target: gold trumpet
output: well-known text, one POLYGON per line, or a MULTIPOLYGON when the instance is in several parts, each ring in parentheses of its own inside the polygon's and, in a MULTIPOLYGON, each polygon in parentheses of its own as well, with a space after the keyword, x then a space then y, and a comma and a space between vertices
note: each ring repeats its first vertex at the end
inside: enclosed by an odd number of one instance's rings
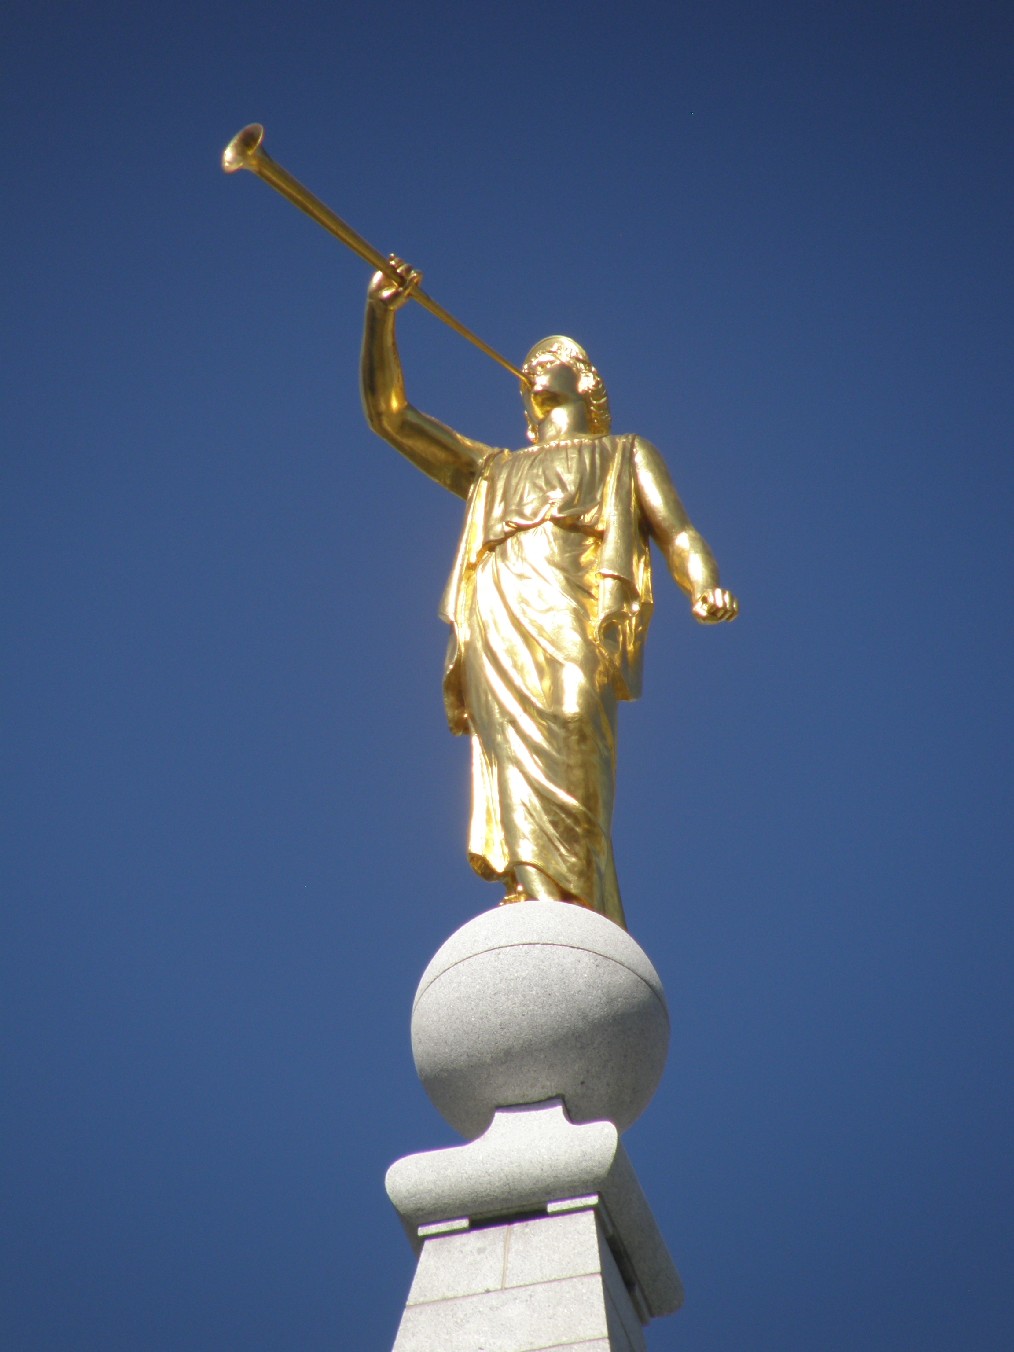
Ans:
MULTIPOLYGON (((384 256, 267 154, 263 148, 264 128, 259 124, 249 124, 232 139, 222 154, 222 169, 229 174, 245 168, 255 174, 331 233, 376 270, 381 271, 395 283, 402 283, 389 258, 384 256)), ((418 287, 413 287, 409 296, 521 381, 528 383, 522 372, 461 323, 437 302, 418 287)))

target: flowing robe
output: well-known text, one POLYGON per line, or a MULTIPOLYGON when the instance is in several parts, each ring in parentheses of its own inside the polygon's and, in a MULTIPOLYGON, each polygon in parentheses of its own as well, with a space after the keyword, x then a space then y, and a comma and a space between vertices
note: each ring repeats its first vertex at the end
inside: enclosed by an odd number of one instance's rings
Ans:
POLYGON ((444 597, 441 614, 453 626, 444 690, 451 730, 471 735, 473 760, 469 859, 481 876, 509 880, 517 865, 532 865, 551 878, 570 897, 624 925, 610 837, 615 777, 616 701, 639 695, 642 643, 652 611, 648 538, 636 495, 633 437, 600 436, 545 443, 530 450, 493 452, 484 463, 471 490, 456 563, 444 597))

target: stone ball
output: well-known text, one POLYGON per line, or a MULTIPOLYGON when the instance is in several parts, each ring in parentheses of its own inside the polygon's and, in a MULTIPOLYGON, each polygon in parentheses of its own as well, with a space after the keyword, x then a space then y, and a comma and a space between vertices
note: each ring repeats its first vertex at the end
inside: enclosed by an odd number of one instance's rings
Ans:
POLYGON ((430 1099, 447 1121, 467 1138, 483 1134, 497 1109, 561 1097, 572 1122, 612 1121, 620 1131, 630 1126, 647 1106, 661 1078, 669 1042, 669 1020, 662 984, 649 959, 629 934, 609 920, 578 905, 548 901, 529 901, 498 907, 471 920, 446 941, 423 972, 412 1010, 412 1046, 416 1067, 430 1099))

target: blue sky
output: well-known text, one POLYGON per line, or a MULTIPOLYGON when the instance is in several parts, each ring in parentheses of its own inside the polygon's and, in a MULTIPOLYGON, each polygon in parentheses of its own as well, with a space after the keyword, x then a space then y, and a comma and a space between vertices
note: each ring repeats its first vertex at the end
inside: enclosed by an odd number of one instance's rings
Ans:
MULTIPOLYGON (((260 183, 219 172, 220 149, 249 120, 267 125, 267 149, 371 240, 422 267, 432 295, 515 361, 549 331, 583 341, 608 382, 616 427, 655 441, 744 607, 737 625, 703 630, 659 569, 643 701, 622 709, 616 854, 630 928, 657 966, 670 998, 674 1041, 662 1089, 626 1143, 688 1289, 685 1311, 648 1329, 650 1351, 840 1352, 1009 1348, 1014 1337, 1010 669, 1012 38, 1009 7, 984 3, 430 6, 13 4, 5 12, 7 337, 3 510, 4 753, 4 1347, 19 1352, 385 1347, 392 1342, 414 1263, 381 1181, 394 1157, 454 1142, 414 1079, 407 1022, 417 976, 447 934, 497 898, 463 860, 468 750, 442 722, 439 602, 462 509, 367 431, 358 405, 357 358, 367 269, 260 183)), ((416 307, 400 326, 412 401, 467 433, 499 445, 522 441, 521 405, 511 379, 416 307)))

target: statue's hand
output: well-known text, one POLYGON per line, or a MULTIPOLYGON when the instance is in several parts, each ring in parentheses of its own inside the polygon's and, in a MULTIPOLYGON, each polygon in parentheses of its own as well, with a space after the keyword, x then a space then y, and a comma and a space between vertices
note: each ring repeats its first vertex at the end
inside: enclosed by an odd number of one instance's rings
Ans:
POLYGON ((696 597, 691 605, 692 613, 699 622, 709 624, 733 620, 738 615, 739 603, 733 594, 727 590, 717 587, 707 589, 696 597))
POLYGON ((382 305, 389 310, 396 311, 408 300, 413 290, 418 287, 422 279, 422 273, 391 254, 389 261, 400 278, 400 282, 396 283, 384 272, 377 271, 371 280, 368 290, 368 300, 382 305))

